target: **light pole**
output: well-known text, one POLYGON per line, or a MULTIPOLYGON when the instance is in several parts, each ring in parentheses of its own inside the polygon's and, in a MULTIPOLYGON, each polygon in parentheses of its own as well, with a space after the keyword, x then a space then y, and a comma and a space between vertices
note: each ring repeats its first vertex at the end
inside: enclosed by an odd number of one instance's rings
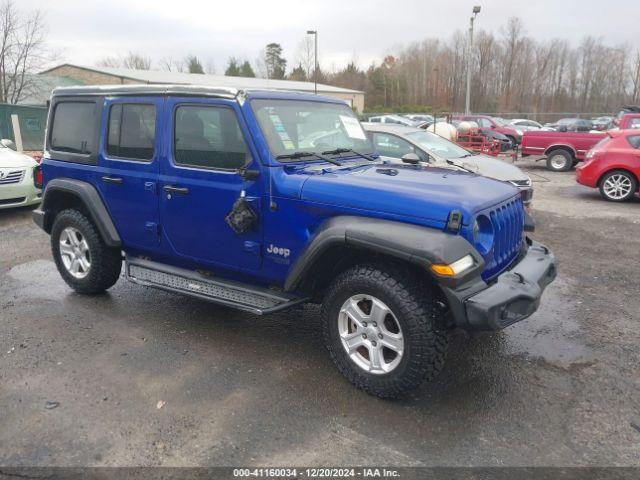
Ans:
POLYGON ((471 73, 471 62, 473 39, 474 21, 477 15, 481 11, 481 7, 477 5, 473 7, 473 15, 470 19, 469 38, 467 56, 467 65, 466 88, 465 114, 468 115, 470 114, 470 95, 471 73))
POLYGON ((318 49, 317 30, 309 30, 308 29, 307 34, 312 35, 314 35, 314 59, 315 57, 314 64, 314 91, 317 96, 317 89, 318 59, 318 49))

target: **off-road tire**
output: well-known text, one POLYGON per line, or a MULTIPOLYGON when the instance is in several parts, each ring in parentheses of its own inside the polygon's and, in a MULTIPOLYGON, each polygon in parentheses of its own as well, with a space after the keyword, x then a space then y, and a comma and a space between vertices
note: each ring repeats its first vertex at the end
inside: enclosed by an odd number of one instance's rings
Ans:
POLYGON ((601 178, 598 185, 601 196, 606 200, 614 202, 624 202, 629 201, 634 198, 635 195, 638 190, 638 181, 634 175, 627 171, 623 170, 615 170, 607 173, 601 178), (618 175, 623 176, 628 179, 628 181, 630 184, 630 188, 629 193, 624 196, 617 198, 612 197, 606 193, 604 185, 607 180, 614 175, 618 175))
POLYGON ((353 385, 369 393, 382 398, 393 399, 401 396, 416 388, 426 380, 432 380, 443 367, 448 337, 443 319, 444 311, 443 305, 435 291, 430 292, 427 286, 413 278, 408 274, 390 266, 361 265, 344 272, 336 278, 327 290, 322 307, 324 341, 331 357, 339 370, 353 385), (399 364, 391 372, 383 374, 373 374, 367 372, 355 364, 344 349, 339 335, 338 318, 340 310, 345 301, 351 297, 360 294, 371 295, 381 300, 391 309, 402 329, 405 345, 405 351, 399 364))
POLYGON ((66 283, 77 292, 84 294, 96 294, 101 293, 113 286, 117 281, 120 275, 122 263, 122 257, 120 249, 107 247, 93 223, 80 211, 73 209, 66 209, 56 215, 51 232, 51 244, 53 257, 59 272, 66 283), (63 263, 60 252, 60 237, 63 230, 69 226, 73 227, 79 231, 88 243, 91 262, 88 274, 82 279, 75 278, 68 272, 63 263))
POLYGON ((556 149, 548 153, 546 163, 547 169, 551 171, 558 172, 565 172, 571 170, 574 164, 574 157, 569 151, 561 149, 556 149), (565 158, 565 162, 560 166, 554 162, 554 157, 558 156, 565 158))

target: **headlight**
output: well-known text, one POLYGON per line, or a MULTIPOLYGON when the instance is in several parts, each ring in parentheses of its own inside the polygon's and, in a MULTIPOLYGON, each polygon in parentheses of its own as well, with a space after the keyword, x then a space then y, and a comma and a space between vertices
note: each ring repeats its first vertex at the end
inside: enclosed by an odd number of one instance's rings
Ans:
POLYGON ((493 246, 494 240, 494 230, 490 219, 485 215, 479 215, 476 219, 473 225, 473 236, 476 249, 483 255, 487 254, 493 246))

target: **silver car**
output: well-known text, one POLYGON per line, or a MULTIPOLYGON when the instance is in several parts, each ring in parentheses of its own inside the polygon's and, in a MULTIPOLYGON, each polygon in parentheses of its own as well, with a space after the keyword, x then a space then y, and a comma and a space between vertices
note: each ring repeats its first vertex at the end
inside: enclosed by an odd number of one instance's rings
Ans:
POLYGON ((363 127, 372 140, 375 149, 381 156, 394 162, 415 163, 437 167, 470 171, 474 173, 501 181, 509 182, 521 190, 524 204, 529 205, 534 194, 530 177, 518 167, 490 156, 471 152, 448 140, 434 133, 417 128, 398 125, 386 125, 370 123, 363 123, 363 127))

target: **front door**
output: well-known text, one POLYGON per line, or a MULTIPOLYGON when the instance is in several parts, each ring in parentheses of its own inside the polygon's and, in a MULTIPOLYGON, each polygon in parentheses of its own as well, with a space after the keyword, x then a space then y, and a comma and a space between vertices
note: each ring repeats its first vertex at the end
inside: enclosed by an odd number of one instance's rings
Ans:
POLYGON ((173 144, 167 148, 167 159, 162 163, 160 188, 161 193, 160 208, 162 230, 172 254, 199 265, 225 268, 236 271, 259 269, 261 262, 260 189, 259 181, 244 181, 239 172, 243 168, 250 168, 259 163, 241 113, 235 101, 219 99, 168 98, 166 108, 168 121, 163 136, 173 144), (224 220, 242 192, 259 219, 250 230, 241 234, 235 233, 224 220))
POLYGON ((159 246, 158 217, 158 197, 157 184, 159 172, 159 161, 162 153, 156 140, 159 136, 160 129, 159 120, 162 116, 163 99, 159 97, 123 97, 112 99, 106 98, 103 114, 103 138, 98 161, 100 167, 99 176, 96 181, 107 208, 122 239, 124 248, 132 252, 153 252, 159 246))

